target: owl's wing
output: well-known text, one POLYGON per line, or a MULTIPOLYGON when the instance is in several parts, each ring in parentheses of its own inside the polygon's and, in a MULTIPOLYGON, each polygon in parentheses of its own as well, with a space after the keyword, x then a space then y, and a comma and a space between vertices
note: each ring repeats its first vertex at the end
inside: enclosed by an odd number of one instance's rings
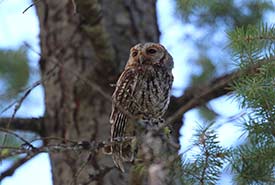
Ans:
MULTIPOLYGON (((122 113, 115 107, 114 106, 112 111, 111 118, 111 141, 119 141, 120 138, 123 138, 125 126, 127 122, 127 118, 125 114, 122 113)), ((115 144, 111 147, 113 162, 114 160, 115 165, 123 172, 126 170, 124 170, 123 161, 122 144, 115 144)))
MULTIPOLYGON (((128 120, 131 118, 131 108, 134 102, 132 95, 135 90, 136 86, 137 76, 134 70, 130 69, 126 69, 121 75, 117 83, 116 88, 112 97, 113 104, 112 107, 112 112, 110 117, 111 129, 111 141, 116 141, 125 137, 126 129, 128 120)), ((129 161, 133 160, 132 152, 130 147, 125 146, 125 144, 116 144, 111 147, 113 160, 116 166, 124 172, 123 161, 129 161)))
POLYGON ((131 118, 133 116, 132 113, 133 106, 135 103, 135 101, 133 97, 133 94, 135 90, 137 81, 137 75, 135 70, 131 69, 125 69, 119 78, 116 85, 116 88, 113 94, 112 99, 112 112, 110 118, 110 122, 114 129, 111 129, 111 134, 112 138, 116 137, 120 137, 124 135, 120 132, 123 132, 122 126, 124 126, 123 124, 119 124, 119 123, 123 123, 127 121, 127 118, 131 118))

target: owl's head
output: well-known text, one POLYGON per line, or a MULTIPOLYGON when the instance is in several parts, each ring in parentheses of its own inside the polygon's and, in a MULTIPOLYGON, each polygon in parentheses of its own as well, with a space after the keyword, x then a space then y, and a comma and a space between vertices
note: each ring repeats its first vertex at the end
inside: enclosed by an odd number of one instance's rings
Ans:
POLYGON ((128 62, 126 68, 128 67, 150 65, 157 65, 161 67, 165 67, 166 69, 171 70, 173 67, 173 59, 172 57, 165 48, 165 47, 160 44, 156 43, 147 43, 141 44, 141 43, 136 45, 130 49, 130 54, 128 62))

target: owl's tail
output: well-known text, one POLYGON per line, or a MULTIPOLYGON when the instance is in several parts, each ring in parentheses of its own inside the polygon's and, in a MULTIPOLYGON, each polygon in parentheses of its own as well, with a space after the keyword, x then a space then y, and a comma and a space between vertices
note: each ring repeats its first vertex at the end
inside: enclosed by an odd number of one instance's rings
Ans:
POLYGON ((112 156, 114 163, 122 172, 126 171, 124 169, 123 162, 126 161, 132 161, 133 159, 133 157, 131 147, 132 149, 131 144, 123 142, 120 142, 121 141, 123 140, 126 134, 126 130, 128 118, 122 113, 116 110, 113 110, 110 120, 111 124, 111 142, 119 142, 121 143, 115 144, 114 144, 111 146, 112 156))

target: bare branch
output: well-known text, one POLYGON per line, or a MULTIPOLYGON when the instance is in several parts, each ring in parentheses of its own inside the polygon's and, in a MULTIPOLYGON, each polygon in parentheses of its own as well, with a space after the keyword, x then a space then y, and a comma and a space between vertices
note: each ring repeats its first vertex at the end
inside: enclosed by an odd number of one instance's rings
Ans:
POLYGON ((23 14, 27 11, 32 7, 38 3, 39 1, 40 3, 40 0, 36 0, 38 1, 35 1, 30 5, 22 12, 23 14))
MULTIPOLYGON (((0 181, 4 178, 13 175, 14 171, 23 164, 36 155, 40 153, 57 152, 76 151, 80 152, 84 151, 88 151, 89 155, 87 160, 88 161, 83 163, 83 166, 79 169, 75 175, 76 179, 79 174, 80 174, 82 170, 87 164, 91 159, 92 155, 94 155, 102 149, 106 147, 111 147, 109 146, 123 142, 124 142, 130 138, 125 138, 124 140, 123 138, 119 140, 121 141, 111 142, 104 142, 106 141, 98 142, 90 142, 86 141, 78 142, 71 141, 67 143, 52 144, 48 144, 40 147, 39 148, 31 147, 26 147, 22 145, 20 147, 0 146, 0 151, 5 149, 8 151, 4 153, 6 154, 1 154, 0 156, 0 160, 6 159, 10 157, 15 156, 22 155, 22 154, 26 155, 25 157, 21 159, 14 163, 14 165, 7 170, 1 173, 0 177, 0 181)), ((107 167, 102 169, 98 169, 97 174, 90 176, 89 181, 90 182, 99 177, 103 175, 113 168, 114 167, 107 167)), ((13 133, 10 134, 16 135, 16 137, 20 137, 21 140, 27 143, 29 143, 19 136, 13 133)), ((63 142, 63 139, 60 139, 61 142, 63 142)), ((41 140, 45 140, 44 138, 41 138, 41 140)), ((3 130, 6 132, 8 131, 7 130, 3 130)), ((51 138, 47 138, 45 139, 49 139, 51 138)), ((51 139, 55 139, 57 138, 53 138, 51 139)))
MULTIPOLYGON (((109 148, 111 146, 131 141, 132 137, 125 137, 120 139, 117 141, 108 142, 104 141, 98 142, 91 141, 93 142, 85 141, 74 141, 70 140, 69 142, 65 143, 64 144, 64 139, 60 138, 61 139, 51 138, 40 138, 41 141, 52 139, 60 140, 61 142, 62 143, 48 144, 47 144, 39 148, 33 147, 27 147, 23 146, 23 145, 19 147, 1 146, 0 147, 1 151, 3 149, 8 149, 10 153, 15 153, 16 155, 23 154, 37 153, 48 152, 54 152, 75 151, 87 151, 97 153, 100 149, 109 148)), ((30 143, 23 138, 17 135, 15 136, 19 138, 23 141, 30 143)), ((5 154, 5 156, 0 156, 0 160, 2 158, 7 158, 7 156, 12 156, 8 154, 5 154)), ((4 129, 0 129, 1 130, 6 132, 8 131, 4 129)), ((110 154, 104 153, 108 155, 110 154)), ((15 135, 14 133, 11 134, 15 135)), ((10 131, 7 132, 10 133, 10 131)))
POLYGON ((14 118, 12 124, 9 125, 9 122, 10 118, 0 118, 0 128, 8 128, 8 124, 10 130, 22 131, 26 131, 33 132, 40 135, 43 135, 43 127, 44 121, 42 117, 40 118, 14 118))
POLYGON ((194 87, 186 91, 186 92, 183 96, 176 99, 176 101, 179 105, 182 104, 182 105, 172 116, 167 119, 167 124, 170 124, 174 122, 179 118, 186 112, 191 109, 199 106, 204 104, 209 101, 215 98, 219 97, 228 93, 232 91, 233 90, 229 88, 231 83, 235 80, 238 75, 238 72, 234 72, 231 74, 225 75, 216 79, 208 84, 200 86, 201 87, 194 87))
POLYGON ((5 177, 12 176, 16 169, 21 166, 28 161, 38 154, 39 153, 35 153, 28 155, 25 157, 21 159, 20 159, 13 164, 9 169, 5 171, 0 174, 0 183, 2 179, 3 180, 5 177))

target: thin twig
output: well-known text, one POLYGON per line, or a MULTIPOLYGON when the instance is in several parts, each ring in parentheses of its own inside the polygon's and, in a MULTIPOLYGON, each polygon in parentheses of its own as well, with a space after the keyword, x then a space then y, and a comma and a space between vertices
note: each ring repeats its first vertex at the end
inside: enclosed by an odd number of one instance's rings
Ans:
POLYGON ((45 141, 54 140, 58 141, 65 142, 73 144, 77 144, 79 142, 71 140, 63 138, 57 137, 40 137, 42 138, 38 138, 31 140, 31 142, 40 141, 45 141))
MULTIPOLYGON (((23 145, 26 145, 32 149, 36 149, 31 143, 19 135, 14 132, 11 131, 7 129, 1 128, 0 127, 0 131, 1 131, 8 134, 12 135, 19 139, 23 142, 23 145)), ((6 134, 5 136, 7 136, 6 134)))
POLYGON ((23 14, 29 9, 35 5, 39 2, 41 1, 39 0, 38 0, 34 2, 30 5, 22 12, 23 14))
POLYGON ((40 85, 44 82, 48 80, 50 78, 54 71, 57 67, 57 65, 56 65, 54 66, 53 66, 50 70, 46 72, 45 78, 41 80, 39 80, 35 82, 26 88, 19 91, 18 94, 22 92, 25 92, 22 97, 21 97, 15 101, 8 105, 8 106, 1 110, 0 115, 7 111, 9 109, 14 105, 17 103, 21 102, 21 105, 24 99, 25 99, 30 92, 28 91, 32 91, 35 88, 40 85), (27 95, 26 94, 27 92, 27 95))
MULTIPOLYGON (((45 78, 42 80, 37 81, 30 86, 23 95, 20 99, 15 102, 16 103, 12 116, 11 116, 7 125, 7 129, 11 128, 10 127, 10 125, 15 116, 17 112, 21 106, 23 102, 27 97, 33 89, 40 85, 43 82, 41 81, 45 81, 48 80, 52 73, 56 67, 55 65, 47 74, 46 78, 45 78)), ((4 145, 6 141, 7 137, 6 133, 5 135, 2 143, 4 145)), ((1 114, 8 109, 6 107, 0 114, 1 114)), ((7 106, 10 108, 11 106, 12 105, 7 106)))
POLYGON ((92 158, 92 152, 89 152, 89 154, 87 160, 85 160, 85 162, 79 167, 78 171, 74 174, 71 182, 70 185, 73 185, 75 180, 76 182, 77 180, 77 179, 83 170, 88 164, 91 160, 92 158))
MULTIPOLYGON (((4 149, 12 150, 12 152, 18 152, 18 154, 24 154, 33 153, 40 152, 38 153, 47 152, 51 152, 72 151, 92 151, 96 153, 97 152, 101 149, 115 145, 131 141, 134 137, 126 137, 122 138, 116 140, 118 141, 105 142, 107 141, 95 142, 82 141, 80 142, 74 141, 70 141, 70 143, 49 144, 41 146, 42 147, 37 148, 33 146, 28 148, 24 147, 23 145, 19 147, 1 146, 0 147, 1 150, 4 149)), ((16 136, 17 137, 25 143, 29 143, 30 146, 32 144, 30 143, 23 138, 10 131, 5 130, 7 129, 1 129, 4 131, 16 136)), ((52 139, 56 139, 58 138, 50 138, 52 139)), ((62 139, 58 139, 58 140, 62 141, 62 139)), ((43 140, 43 138, 40 139, 43 140)))
MULTIPOLYGON (((71 66, 62 65, 56 58, 53 58, 49 60, 48 61, 60 67, 61 66, 67 69, 67 70, 78 78, 85 83, 91 87, 101 95, 108 100, 111 101, 111 98, 109 94, 105 93, 105 92, 100 86, 93 82, 90 82, 92 81, 85 79, 87 78, 78 73, 73 69, 71 69, 71 66)), ((41 57, 42 57, 41 53, 38 52, 34 49, 27 43, 25 43, 26 47, 30 48, 31 50, 41 57)), ((61 51, 61 50, 62 49, 58 50, 61 51)))

